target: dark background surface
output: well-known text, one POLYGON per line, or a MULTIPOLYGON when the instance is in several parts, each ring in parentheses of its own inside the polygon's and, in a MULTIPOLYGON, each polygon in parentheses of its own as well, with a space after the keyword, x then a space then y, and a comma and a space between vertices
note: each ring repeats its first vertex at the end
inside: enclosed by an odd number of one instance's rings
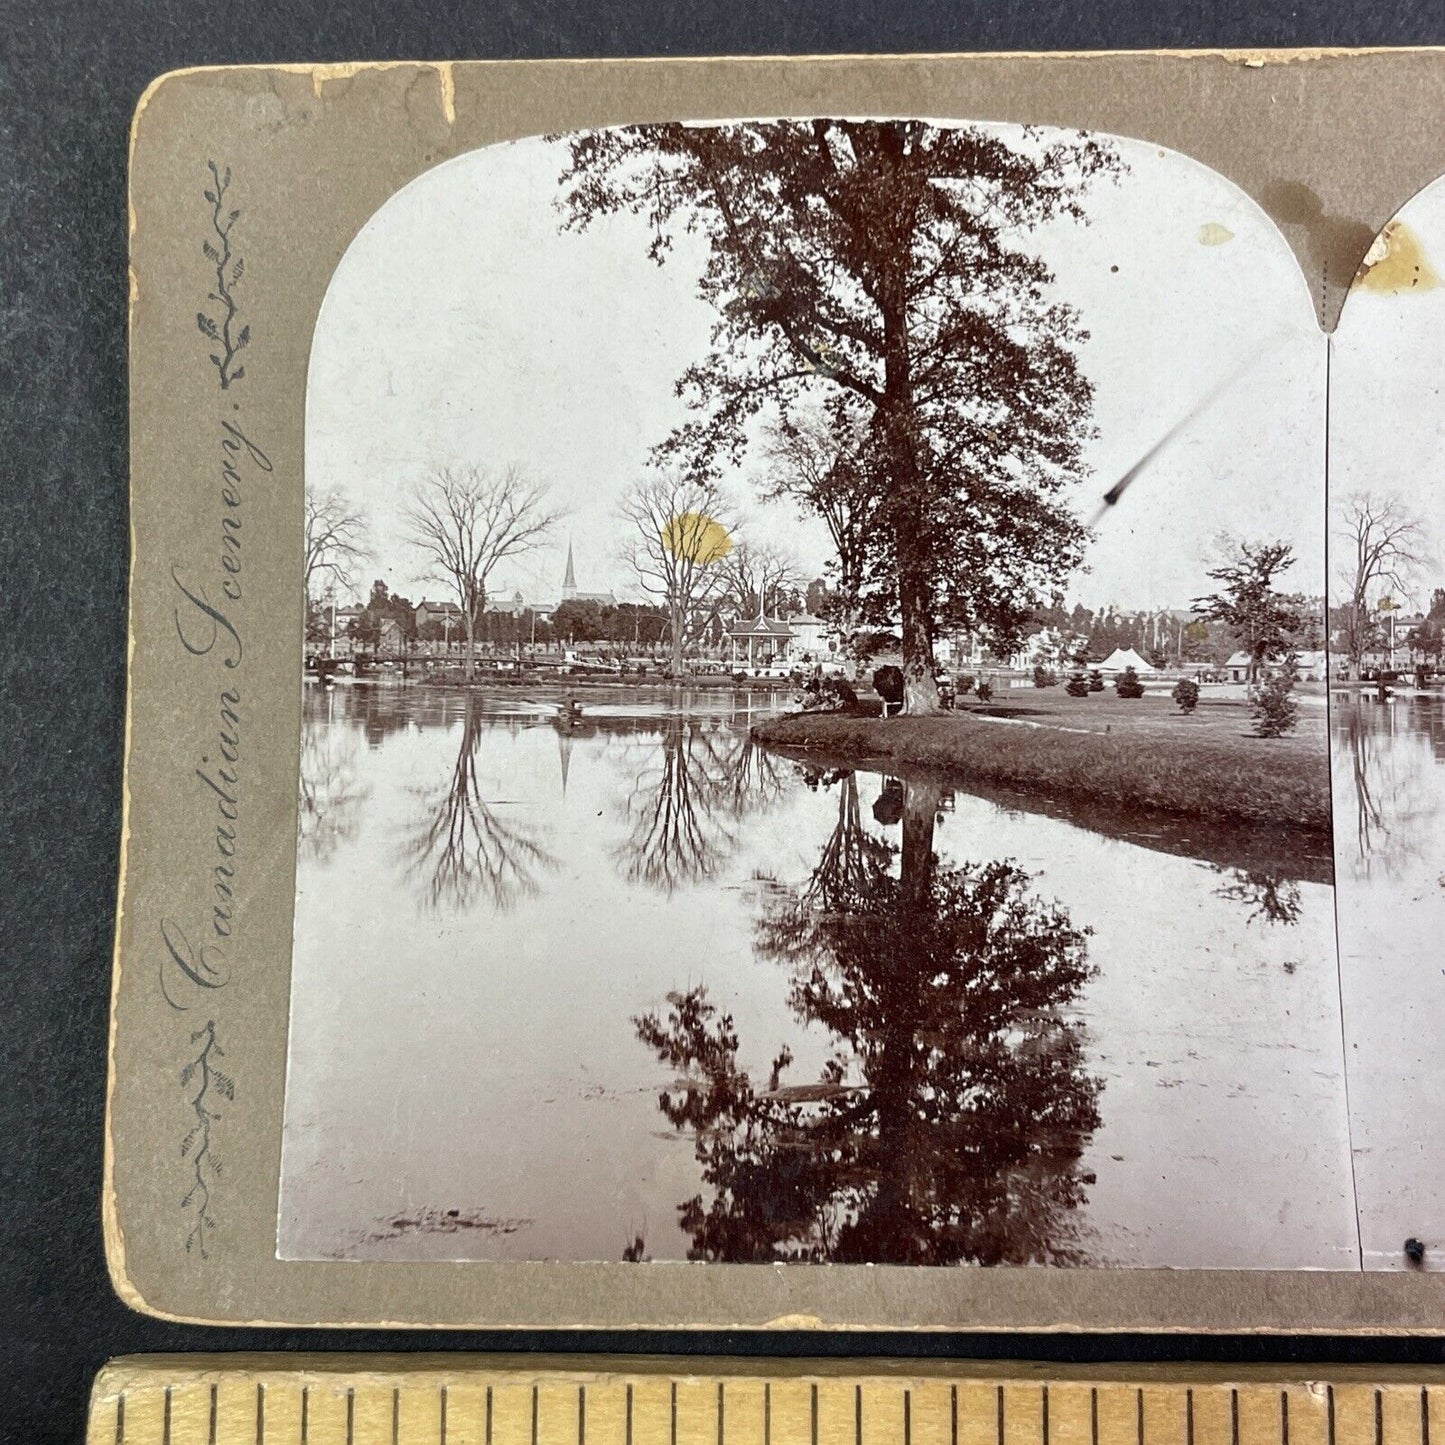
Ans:
MULTIPOLYGON (((128 1312, 110 1292, 99 1223, 107 1018, 120 804, 127 548, 125 155, 130 116, 140 92, 155 74, 184 65, 296 61, 832 52, 1438 44, 1445 41, 1440 0, 1161 5, 1157 0, 1102 0, 1066 5, 990 0, 818 4, 813 0, 640 0, 441 3, 437 0, 290 0, 27 5, 0 0, 0 808, 0 1407, 0 1441, 80 1441, 89 1382, 109 1355, 156 1350, 431 1349, 932 1355, 1072 1360, 1193 1359, 1307 1362, 1442 1361, 1445 1344, 1427 1341, 1164 1337, 857 1336, 411 1333, 222 1330, 173 1326, 128 1312)), ((1420 1102, 1432 1128, 1440 1100, 1420 1102)))

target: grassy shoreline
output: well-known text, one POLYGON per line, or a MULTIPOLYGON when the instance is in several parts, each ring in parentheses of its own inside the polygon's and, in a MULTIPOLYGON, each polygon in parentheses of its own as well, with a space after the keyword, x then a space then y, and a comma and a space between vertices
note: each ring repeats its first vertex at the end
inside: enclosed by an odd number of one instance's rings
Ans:
POLYGON ((965 789, 971 783, 1099 805, 1133 813, 1201 819, 1208 823, 1297 830, 1330 837, 1331 809, 1328 756, 1321 726, 1287 738, 1265 740, 1249 736, 1242 708, 1201 722, 1131 705, 1133 714, 1095 705, 1087 728, 1061 708, 991 710, 982 716, 961 712, 937 716, 891 718, 825 713, 791 714, 754 725, 751 736, 762 745, 823 755, 834 761, 910 767, 953 778, 965 789), (1011 725, 996 719, 1021 718, 1026 711, 1041 718, 1011 725))

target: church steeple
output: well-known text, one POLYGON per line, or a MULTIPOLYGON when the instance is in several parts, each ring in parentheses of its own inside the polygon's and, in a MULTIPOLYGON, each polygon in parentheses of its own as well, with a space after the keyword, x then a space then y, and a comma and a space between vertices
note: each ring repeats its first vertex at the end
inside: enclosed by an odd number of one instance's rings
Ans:
POLYGON ((572 541, 569 537, 565 574, 562 589, 563 601, 575 598, 577 590, 576 585, 572 541))

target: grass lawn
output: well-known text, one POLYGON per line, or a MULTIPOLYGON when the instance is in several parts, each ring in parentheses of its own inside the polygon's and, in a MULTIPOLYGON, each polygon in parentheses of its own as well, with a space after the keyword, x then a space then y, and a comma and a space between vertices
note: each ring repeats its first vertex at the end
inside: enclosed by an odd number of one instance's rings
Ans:
POLYGON ((795 714, 756 725, 752 733, 761 743, 819 752, 839 761, 895 763, 954 776, 965 788, 969 781, 1146 812, 1207 819, 1212 822, 1301 829, 1330 834, 1330 790, 1325 707, 1301 698, 1297 731, 1279 740, 1253 737, 1247 704, 1241 699, 1203 697, 1195 714, 1183 716, 1165 692, 1134 700, 1119 699, 1111 690, 1076 700, 1058 688, 1008 690, 986 704, 975 701, 965 710, 937 716, 889 718, 844 714, 795 714))

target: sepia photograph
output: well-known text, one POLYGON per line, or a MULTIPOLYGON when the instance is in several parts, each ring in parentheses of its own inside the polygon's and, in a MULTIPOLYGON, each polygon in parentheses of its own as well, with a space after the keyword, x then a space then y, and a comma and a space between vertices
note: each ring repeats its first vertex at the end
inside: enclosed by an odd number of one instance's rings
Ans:
POLYGON ((1428 491, 1439 466, 1440 295, 1426 252, 1445 251, 1445 191, 1422 196, 1377 243, 1330 339, 1285 234, 1242 189, 1193 158, 1134 138, 989 122, 828 118, 637 126, 516 140, 448 159, 395 192, 355 236, 331 276, 311 346, 306 403, 303 669, 295 917, 277 1251, 283 1260, 515 1260, 1339 1270, 1418 1268, 1440 1189, 1408 1101, 1438 1063, 1417 1022, 1443 987, 1430 947, 1445 891, 1431 864, 1445 593, 1428 491))
POLYGON ((1333 344, 1332 371, 1340 403, 1330 411, 1330 532, 1331 726, 1339 948, 1355 1126, 1356 1174, 1365 1249, 1386 1260, 1406 1240, 1415 1263, 1428 1269, 1427 1242, 1441 1237, 1445 1170, 1416 1103, 1445 1095, 1445 1069, 1434 1024, 1445 1008, 1440 940, 1445 931, 1445 867, 1438 833, 1445 813, 1445 537, 1439 520, 1445 437, 1441 424, 1441 378, 1445 373, 1445 293, 1438 265, 1445 264, 1445 186, 1437 181, 1408 203, 1375 239, 1351 288, 1333 344))

